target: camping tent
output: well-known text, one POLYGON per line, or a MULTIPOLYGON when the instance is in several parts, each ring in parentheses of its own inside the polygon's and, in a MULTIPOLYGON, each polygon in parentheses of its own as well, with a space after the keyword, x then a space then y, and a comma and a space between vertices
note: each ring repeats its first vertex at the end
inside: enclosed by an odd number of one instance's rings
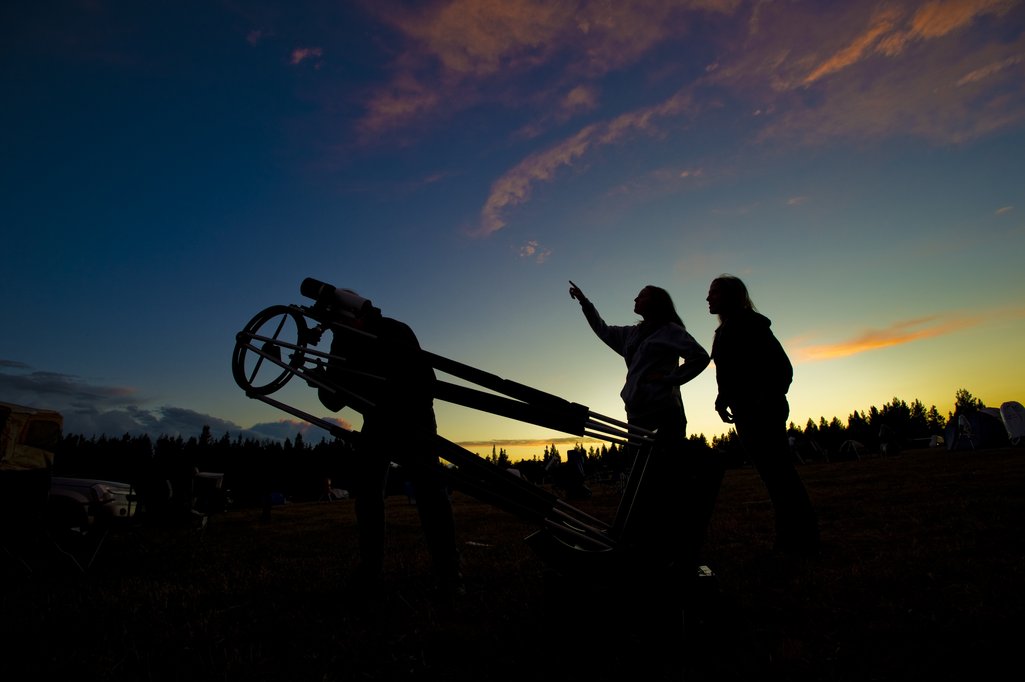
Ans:
POLYGON ((958 450, 988 448, 1005 446, 1009 444, 1007 432, 997 409, 993 408, 983 408, 977 411, 967 412, 956 414, 949 420, 945 430, 945 440, 948 450, 958 450))
POLYGON ((1012 444, 1017 445, 1025 441, 1025 407, 1020 402, 1014 401, 1008 401, 1001 404, 999 412, 1007 433, 1009 439, 1012 444))

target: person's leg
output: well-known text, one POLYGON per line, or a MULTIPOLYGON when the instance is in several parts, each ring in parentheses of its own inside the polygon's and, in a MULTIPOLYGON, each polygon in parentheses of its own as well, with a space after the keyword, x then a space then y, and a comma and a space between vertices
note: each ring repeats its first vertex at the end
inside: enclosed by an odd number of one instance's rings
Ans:
POLYGON ((410 446, 419 458, 415 464, 409 467, 418 511, 436 578, 443 589, 461 590, 460 560, 456 542, 453 512, 449 495, 448 484, 437 458, 432 451, 433 438, 422 440, 410 446))
POLYGON ((686 438, 686 420, 681 406, 674 403, 644 417, 632 416, 630 424, 656 432, 655 444, 645 458, 643 454, 636 460, 631 483, 636 489, 631 510, 623 537, 649 561, 665 565, 674 564, 681 566, 692 563, 694 551, 694 508, 688 496, 693 484, 686 438), (638 469, 644 466, 643 477, 638 469))
POLYGON ((736 421, 737 432, 745 451, 754 463, 766 487, 774 508, 776 529, 776 548, 786 551, 812 551, 817 549, 819 541, 816 516, 806 489, 794 465, 782 420, 776 416, 756 412, 736 421))
POLYGON ((385 533, 385 503, 384 498, 390 461, 373 447, 366 447, 356 454, 353 483, 354 505, 359 533, 360 566, 357 572, 360 577, 368 579, 376 579, 380 574, 383 564, 385 533))

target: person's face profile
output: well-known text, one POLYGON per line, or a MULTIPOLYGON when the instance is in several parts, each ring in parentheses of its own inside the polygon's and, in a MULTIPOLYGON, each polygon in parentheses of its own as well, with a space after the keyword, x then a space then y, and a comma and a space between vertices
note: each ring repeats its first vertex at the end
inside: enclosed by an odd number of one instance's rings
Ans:
POLYGON ((645 316, 650 309, 651 292, 649 288, 647 287, 643 288, 634 300, 634 312, 639 315, 645 316))
POLYGON ((710 286, 706 301, 708 302, 710 314, 717 314, 721 312, 723 294, 721 284, 717 281, 713 281, 710 286))

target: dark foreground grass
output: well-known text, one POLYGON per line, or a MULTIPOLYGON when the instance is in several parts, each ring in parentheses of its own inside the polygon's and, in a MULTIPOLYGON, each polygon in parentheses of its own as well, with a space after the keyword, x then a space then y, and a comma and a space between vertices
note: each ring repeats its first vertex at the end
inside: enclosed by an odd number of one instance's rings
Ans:
MULTIPOLYGON (((270 523, 259 523, 257 511, 241 510, 218 516, 203 530, 136 528, 110 534, 86 573, 49 560, 30 573, 4 557, 0 626, 0 679, 133 680, 663 680, 973 680, 1000 676, 1017 666, 1025 602, 1025 450, 1006 449, 973 452, 913 451, 894 457, 800 467, 820 516, 825 547, 820 557, 796 561, 772 553, 772 509, 753 470, 727 471, 711 528, 706 560, 717 577, 703 580, 688 609, 681 610, 642 573, 639 579, 594 580, 594 576, 553 574, 522 540, 536 527, 456 492, 454 500, 468 593, 451 601, 433 594, 415 510, 404 498, 389 498, 389 552, 383 589, 377 594, 356 593, 346 580, 355 561, 356 535, 351 501, 276 506, 270 523)), ((598 489, 584 507, 610 520, 618 502, 614 492, 598 489)))

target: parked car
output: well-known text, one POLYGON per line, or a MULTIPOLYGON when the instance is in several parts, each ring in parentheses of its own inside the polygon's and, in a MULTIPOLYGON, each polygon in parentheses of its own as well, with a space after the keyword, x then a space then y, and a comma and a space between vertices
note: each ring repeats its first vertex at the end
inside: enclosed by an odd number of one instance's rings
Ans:
POLYGON ((135 517, 138 510, 138 495, 131 485, 123 482, 69 477, 52 477, 48 500, 47 516, 52 528, 84 535, 97 525, 124 523, 135 517))

